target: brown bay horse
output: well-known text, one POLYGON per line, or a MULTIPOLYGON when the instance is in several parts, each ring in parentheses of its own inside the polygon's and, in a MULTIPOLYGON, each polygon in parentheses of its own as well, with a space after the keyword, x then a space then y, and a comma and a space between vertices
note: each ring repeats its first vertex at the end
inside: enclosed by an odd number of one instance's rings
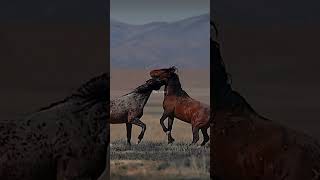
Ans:
POLYGON ((257 114, 241 95, 232 89, 227 72, 222 59, 218 42, 214 39, 211 39, 211 86, 212 94, 211 98, 213 122, 210 129, 211 143, 211 178, 222 180, 320 180, 320 145, 316 139, 305 134, 288 128, 276 122, 267 119, 257 114))
POLYGON ((144 84, 138 87, 131 92, 115 99, 110 101, 110 124, 119 124, 126 123, 127 135, 127 143, 130 145, 131 138, 132 124, 134 124, 142 128, 141 132, 138 137, 138 143, 140 143, 143 138, 144 134, 146 130, 146 125, 140 119, 143 115, 143 111, 144 107, 148 100, 153 90, 158 90, 164 85, 164 81, 157 79, 150 79, 144 84))
POLYGON ((172 143, 174 140, 171 135, 172 126, 173 124, 174 118, 177 118, 192 125, 193 140, 191 144, 196 144, 199 139, 199 129, 202 132, 204 139, 201 145, 205 145, 209 140, 209 136, 206 130, 209 128, 210 112, 210 106, 200 102, 192 98, 182 89, 180 81, 178 76, 175 72, 176 68, 172 66, 171 68, 161 69, 157 69, 150 72, 151 78, 158 78, 166 82, 165 87, 165 91, 163 105, 164 112, 160 119, 160 123, 162 127, 164 132, 168 134, 168 143, 172 143), (164 120, 168 117, 168 129, 164 124, 164 120))

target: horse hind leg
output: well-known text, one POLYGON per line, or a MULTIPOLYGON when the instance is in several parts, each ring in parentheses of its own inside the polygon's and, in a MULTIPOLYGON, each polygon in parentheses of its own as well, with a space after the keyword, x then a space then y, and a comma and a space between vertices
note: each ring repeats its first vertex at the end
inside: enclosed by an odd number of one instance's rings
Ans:
POLYGON ((207 128, 201 128, 201 131, 203 135, 204 140, 203 141, 201 144, 201 146, 203 146, 210 140, 209 136, 207 132, 207 128))
POLYGON ((172 143, 176 140, 171 136, 172 125, 173 126, 174 117, 169 117, 168 120, 168 129, 167 133, 168 137, 168 144, 172 143))
POLYGON ((131 123, 141 127, 142 128, 141 132, 138 137, 138 144, 140 143, 144 136, 145 130, 146 132, 146 127, 145 123, 144 123, 138 118, 134 118, 132 122, 131 123))
POLYGON ((189 145, 193 145, 197 143, 199 139, 199 128, 197 127, 192 127, 193 136, 193 140, 191 144, 189 145))
POLYGON ((131 140, 132 128, 132 124, 130 123, 126 123, 127 137, 127 144, 130 145, 131 145, 131 140))

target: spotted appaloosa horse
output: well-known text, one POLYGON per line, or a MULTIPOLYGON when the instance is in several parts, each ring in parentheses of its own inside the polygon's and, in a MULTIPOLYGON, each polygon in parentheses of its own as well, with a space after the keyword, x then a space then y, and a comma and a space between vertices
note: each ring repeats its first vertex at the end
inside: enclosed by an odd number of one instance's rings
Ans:
POLYGON ((109 141, 108 136, 109 132, 107 127, 109 79, 106 73, 92 79, 83 85, 71 95, 63 100, 41 109, 38 111, 20 119, 5 121, 0 121, 0 180, 96 180, 102 173, 106 166, 106 160, 107 148, 109 141))
POLYGON ((241 95, 232 89, 220 52, 220 47, 217 41, 212 38, 211 41, 211 87, 213 92, 211 98, 213 124, 210 129, 211 141, 210 145, 211 163, 211 178, 222 180, 320 180, 320 146, 317 140, 303 133, 293 130, 261 116, 257 113, 252 108, 241 95))
POLYGON ((127 133, 127 143, 130 145, 131 138, 132 124, 139 126, 142 128, 141 132, 138 137, 138 143, 140 143, 143 138, 146 129, 146 125, 140 119, 143 115, 143 111, 144 107, 148 100, 153 90, 158 90, 164 85, 164 81, 157 79, 150 79, 144 84, 138 87, 131 92, 127 94, 115 99, 110 102, 110 124, 117 124, 126 123, 127 133))
POLYGON ((210 118, 210 106, 193 99, 182 89, 180 81, 178 76, 175 72, 176 68, 172 66, 171 68, 161 69, 157 69, 150 72, 151 78, 158 78, 166 82, 165 87, 165 91, 163 105, 164 111, 160 121, 163 131, 167 133, 168 137, 168 143, 172 143, 174 140, 171 135, 172 126, 173 124, 174 118, 177 118, 192 125, 193 140, 191 144, 196 144, 199 139, 199 129, 202 132, 204 139, 201 145, 205 145, 209 140, 209 136, 206 130, 209 128, 210 118), (168 128, 165 128, 164 121, 168 117, 168 128))

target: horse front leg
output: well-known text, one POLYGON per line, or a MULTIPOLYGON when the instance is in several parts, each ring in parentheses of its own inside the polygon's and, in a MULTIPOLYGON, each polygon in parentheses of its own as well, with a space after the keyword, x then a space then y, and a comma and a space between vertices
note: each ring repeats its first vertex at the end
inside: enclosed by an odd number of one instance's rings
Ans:
POLYGON ((197 127, 192 127, 193 136, 193 140, 191 144, 189 145, 193 145, 197 143, 199 139, 199 128, 197 127))
POLYGON ((141 127, 142 128, 141 132, 138 137, 138 144, 140 143, 144 136, 145 130, 146 132, 146 127, 145 123, 144 123, 138 118, 134 118, 131 123, 141 127))
POLYGON ((171 133, 174 120, 174 117, 173 116, 169 116, 168 119, 168 131, 166 132, 168 136, 168 144, 172 143, 176 140, 172 137, 171 133))
POLYGON ((127 137, 127 144, 130 145, 131 145, 131 140, 132 128, 132 124, 130 123, 126 123, 127 137))

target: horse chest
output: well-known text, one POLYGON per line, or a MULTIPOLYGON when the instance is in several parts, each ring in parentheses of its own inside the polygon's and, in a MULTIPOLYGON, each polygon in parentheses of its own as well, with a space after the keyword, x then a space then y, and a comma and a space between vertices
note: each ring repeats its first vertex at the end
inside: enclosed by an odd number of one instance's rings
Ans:
POLYGON ((173 96, 166 96, 163 102, 163 107, 165 111, 174 111, 177 101, 177 98, 173 96))

